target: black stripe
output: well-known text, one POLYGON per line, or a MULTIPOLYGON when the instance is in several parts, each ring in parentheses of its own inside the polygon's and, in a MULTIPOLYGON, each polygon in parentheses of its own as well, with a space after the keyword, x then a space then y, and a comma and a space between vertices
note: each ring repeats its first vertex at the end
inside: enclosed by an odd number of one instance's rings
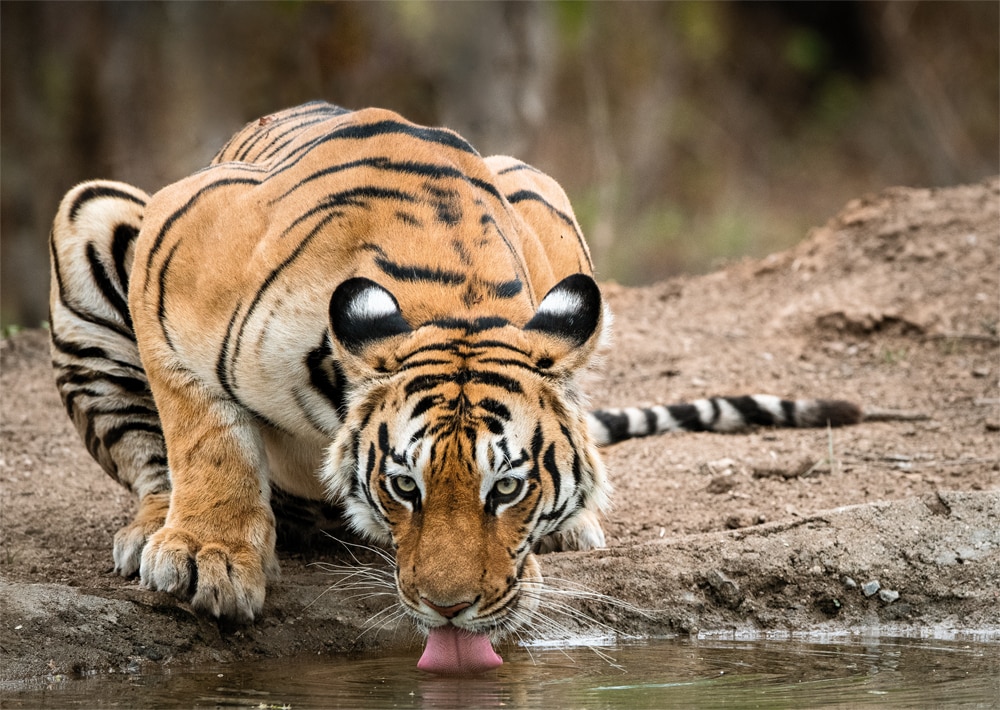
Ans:
POLYGON ((505 367, 516 367, 530 372, 536 374, 542 374, 538 368, 532 364, 523 362, 519 360, 507 358, 497 358, 481 357, 476 360, 480 364, 493 364, 505 367))
POLYGON ((69 212, 69 222, 74 222, 83 206, 88 202, 95 199, 107 197, 113 197, 132 202, 140 206, 145 206, 145 200, 138 196, 128 192, 106 185, 96 185, 87 188, 80 193, 74 201, 69 212))
POLYGON ((699 411, 693 404, 677 404, 668 406, 668 410, 671 415, 677 422, 680 428, 688 431, 699 432, 708 430, 706 423, 702 421, 699 411))
POLYGON ((267 141, 261 148, 261 152, 254 158, 252 162, 262 162, 274 156, 291 143, 308 127, 322 123, 337 115, 325 109, 320 109, 291 116, 282 116, 262 125, 258 118, 258 126, 248 138, 234 151, 235 159, 244 162, 250 162, 248 159, 251 152, 261 141, 267 141), (277 134, 275 129, 286 129, 277 134), (310 115, 316 116, 314 118, 306 119, 310 115))
POLYGON ((448 383, 458 384, 460 387, 471 382, 500 388, 512 393, 521 393, 522 389, 519 383, 514 379, 493 371, 483 370, 463 370, 455 372, 423 375, 414 378, 406 384, 404 391, 407 398, 417 393, 433 389, 443 384, 448 383))
POLYGON ((130 421, 108 429, 100 439, 106 449, 110 451, 111 447, 118 443, 125 435, 135 432, 145 432, 158 436, 162 438, 162 430, 158 422, 154 423, 138 421, 130 421))
POLYGON ((436 405, 440 400, 440 396, 425 396, 416 404, 411 412, 410 417, 411 419, 415 419, 423 415, 427 411, 436 405))
POLYGON ((457 272, 422 266, 398 264, 380 256, 375 258, 375 264, 387 275, 396 280, 406 282, 429 282, 447 286, 453 286, 460 285, 465 282, 465 275, 457 272))
POLYGON ((554 520, 562 520, 566 515, 567 504, 571 501, 567 500, 560 507, 549 512, 539 515, 538 520, 541 522, 548 522, 554 520))
POLYGON ((428 358, 410 362, 408 357, 406 363, 394 369, 394 372, 404 372, 409 370, 427 367, 432 367, 451 366, 454 364, 452 360, 447 360, 428 358))
POLYGON ((610 443, 618 442, 629 438, 630 435, 627 415, 620 413, 615 413, 604 410, 594 410, 590 414, 598 420, 607 431, 610 439, 610 443))
MULTIPOLYGON (((118 366, 142 373, 142 368, 131 363, 111 357, 107 351, 97 346, 84 346, 78 343, 68 341, 60 337, 53 331, 51 337, 52 343, 58 351, 70 356, 83 359, 88 358, 101 359, 118 366)), ((65 365, 54 363, 55 367, 65 367, 65 365)))
POLYGON ((490 416, 482 417, 483 422, 491 433, 495 435, 499 435, 503 434, 505 430, 504 425, 501 421, 494 417, 490 416))
MULTIPOLYGON (((290 123, 296 122, 309 116, 319 115, 324 116, 334 116, 349 112, 325 102, 312 102, 282 112, 275 116, 267 116, 259 118, 249 123, 232 137, 213 159, 213 163, 222 162, 221 157, 227 153, 234 141, 246 132, 248 133, 238 147, 232 149, 232 159, 239 159, 240 154, 250 149, 248 143, 254 142, 265 136, 272 141, 287 134, 287 131, 279 136, 270 135, 275 127, 283 127, 290 123), (261 118, 270 118, 270 122, 260 125, 261 118), (259 130, 266 126, 271 130, 259 130)), ((292 127, 293 131, 307 125, 311 125, 317 121, 304 121, 292 127)))
POLYGON ((103 263, 98 256, 96 248, 92 242, 88 242, 85 249, 86 258, 89 264, 92 280, 105 299, 123 320, 127 328, 132 331, 133 327, 127 303, 123 295, 112 281, 103 263))
MULTIPOLYGON (((397 200, 412 203, 416 202, 417 198, 410 194, 399 190, 374 186, 368 186, 356 187, 326 196, 324 200, 297 217, 290 225, 283 230, 281 238, 285 237, 300 224, 315 215, 320 213, 329 213, 343 207, 367 207, 367 200, 397 200)), ((320 221, 320 226, 324 226, 331 219, 328 214, 320 221)), ((377 248, 379 252, 383 253, 381 248, 377 248)))
POLYGON ((370 492, 370 484, 376 465, 377 454, 374 442, 369 444, 368 458, 364 480, 359 480, 356 476, 355 497, 360 498, 357 488, 360 488, 367 503, 370 510, 384 520, 384 516, 376 504, 370 492))
MULTIPOLYGON (((344 415, 346 404, 343 389, 337 385, 343 380, 333 381, 324 368, 324 364, 328 363, 332 353, 329 338, 324 334, 321 344, 308 353, 305 360, 305 365, 309 373, 310 383, 314 389, 320 393, 332 405, 339 415, 344 415)), ((335 377, 340 375, 334 371, 335 377)))
POLYGON ((496 175, 503 175, 517 171, 525 170, 537 173, 541 173, 541 171, 528 164, 519 161, 517 164, 509 166, 499 171, 496 175))
POLYGON ((519 382, 514 379, 493 371, 484 371, 476 370, 469 372, 470 380, 477 383, 500 388, 512 393, 520 393, 523 391, 519 382))
POLYGON ((783 399, 780 403, 785 419, 782 423, 787 426, 795 426, 797 420, 796 415, 796 407, 795 402, 783 399))
POLYGON ((62 270, 56 252, 53 237, 50 235, 50 258, 54 273, 58 294, 58 299, 61 305, 82 321, 118 334, 127 339, 134 342, 135 338, 133 333, 121 324, 100 317, 88 311, 83 311, 72 303, 68 297, 62 274, 62 270))
POLYGON ((462 180, 494 196, 497 200, 501 200, 501 193, 492 183, 470 177, 454 167, 436 164, 411 161, 395 161, 388 157, 378 156, 354 160, 313 172, 288 190, 277 199, 282 199, 310 182, 329 175, 356 168, 365 167, 396 173, 438 179, 452 178, 462 180))
POLYGON ((561 485, 561 477, 556 460, 555 443, 550 443, 545 453, 543 461, 544 468, 549 474, 552 480, 555 493, 554 492, 553 501, 557 501, 560 497, 561 485))
POLYGON ((772 413, 760 407, 757 401, 751 396, 742 396, 738 397, 728 397, 724 399, 737 410, 745 422, 752 425, 763 426, 773 426, 775 423, 775 419, 772 413))
POLYGON ((528 190, 521 190, 506 196, 511 205, 525 201, 533 201, 541 204, 568 226, 572 228, 577 239, 580 253, 586 255, 588 264, 592 270, 593 266, 586 243, 573 218, 550 203, 541 195, 535 192, 528 190))
POLYGON ((513 205, 525 201, 532 201, 540 203, 556 215, 562 221, 570 226, 574 226, 574 223, 570 216, 558 209, 538 193, 530 190, 522 190, 506 195, 506 199, 513 205))
POLYGON ((97 382, 106 382, 127 392, 151 395, 147 381, 143 378, 122 376, 94 370, 73 367, 66 369, 56 377, 56 382, 59 387, 67 385, 88 385, 97 382))
POLYGON ((651 408, 647 408, 642 410, 645 416, 647 428, 645 434, 656 434, 658 418, 655 411, 651 408))
POLYGON ((394 120, 383 120, 370 123, 349 125, 335 130, 325 136, 324 140, 337 139, 346 139, 363 140, 390 134, 401 134, 427 142, 439 144, 478 156, 478 152, 467 142, 455 133, 444 129, 422 127, 394 120))
POLYGON ((239 300, 229 319, 216 363, 216 375, 220 385, 223 389, 231 398, 235 398, 229 375, 228 366, 228 357, 232 334, 233 326, 242 304, 239 300))
POLYGON ((114 231, 111 248, 111 254, 117 277, 123 293, 127 295, 129 286, 129 271, 125 261, 128 248, 138 235, 138 230, 135 226, 128 224, 119 224, 114 231))
POLYGON ((123 406, 118 405, 113 402, 108 403, 109 398, 105 395, 97 406, 88 408, 89 415, 94 416, 150 417, 158 420, 158 413, 150 397, 145 399, 149 399, 149 404, 130 404, 123 406))
POLYGON ((394 214, 398 219, 409 226, 419 229, 423 229, 424 226, 422 221, 414 215, 408 212, 401 210, 397 210, 394 214))
POLYGON ((407 383, 404 390, 406 398, 414 394, 434 389, 443 384, 453 380, 449 375, 434 374, 432 375, 422 375, 414 378, 407 383))
POLYGON ((480 354, 485 350, 496 348, 508 350, 521 355, 530 361, 531 355, 508 342, 497 340, 481 340, 469 345, 475 353, 480 354))
POLYGON ((511 413, 508 407, 497 400, 490 398, 483 398, 475 405, 493 414, 496 417, 504 421, 511 421, 511 413))
POLYGON ((429 321, 422 325, 448 329, 463 330, 465 335, 477 334, 489 330, 506 326, 510 324, 507 320, 501 317, 481 317, 471 321, 470 320, 455 318, 442 318, 429 321))
POLYGON ((160 269, 157 281, 157 291, 156 298, 158 322, 165 341, 172 351, 174 349, 172 341, 167 330, 165 298, 166 282, 167 274, 172 261, 181 242, 177 242, 170 249, 160 269))
POLYGON ((292 150, 272 172, 273 176, 292 168, 313 150, 330 141, 343 140, 361 140, 387 134, 402 134, 422 140, 455 148, 474 155, 479 155, 469 144, 454 133, 440 129, 426 128, 390 120, 385 120, 372 123, 350 125, 335 129, 292 150))
POLYGON ((484 284, 494 297, 504 299, 510 299, 520 294, 523 288, 523 282, 516 278, 512 280, 504 282, 487 282, 484 284))

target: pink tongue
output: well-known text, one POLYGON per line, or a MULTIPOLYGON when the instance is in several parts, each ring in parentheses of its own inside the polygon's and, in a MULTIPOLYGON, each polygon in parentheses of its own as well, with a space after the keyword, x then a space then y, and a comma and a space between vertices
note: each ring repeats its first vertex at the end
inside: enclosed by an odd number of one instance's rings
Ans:
POLYGON ((417 665, 418 669, 430 672, 447 674, 466 673, 480 673, 500 666, 503 662, 493 649, 487 634, 477 634, 462 630, 450 625, 446 625, 430 629, 426 647, 417 665))

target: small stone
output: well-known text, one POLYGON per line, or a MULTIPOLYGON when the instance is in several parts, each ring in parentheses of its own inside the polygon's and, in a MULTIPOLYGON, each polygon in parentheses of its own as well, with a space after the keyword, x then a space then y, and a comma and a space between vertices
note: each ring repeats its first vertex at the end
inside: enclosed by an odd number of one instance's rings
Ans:
POLYGON ((713 478, 706 487, 706 492, 713 494, 719 494, 728 492, 735 488, 738 482, 733 475, 721 475, 713 478))
POLYGON ((724 574, 721 570, 713 569, 705 577, 706 582, 713 589, 720 600, 731 608, 736 608, 743 599, 743 595, 737 583, 724 574))
POLYGON ((885 603, 890 604, 898 600, 900 596, 899 592, 894 590, 885 589, 881 589, 878 593, 880 599, 885 603))
POLYGON ((956 553, 950 550, 947 550, 940 553, 934 560, 934 564, 941 566, 949 566, 957 564, 958 560, 956 553))
POLYGON ((848 576, 844 576, 842 581, 845 586, 852 589, 857 588, 857 582, 852 578, 848 576))
POLYGON ((871 597, 879 591, 880 587, 880 583, 876 580, 871 580, 861 585, 861 589, 863 593, 866 597, 871 597))
POLYGON ((990 374, 990 369, 986 367, 978 367, 972 370, 972 375, 977 378, 987 378, 990 374))

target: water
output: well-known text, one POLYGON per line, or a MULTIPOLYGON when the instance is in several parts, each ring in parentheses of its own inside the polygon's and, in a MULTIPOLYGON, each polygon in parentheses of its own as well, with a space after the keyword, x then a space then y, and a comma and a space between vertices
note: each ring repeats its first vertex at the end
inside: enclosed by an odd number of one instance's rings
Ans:
POLYGON ((506 661, 500 669, 480 677, 456 678, 430 676, 415 669, 418 653, 353 658, 317 656, 195 668, 177 668, 139 675, 109 674, 57 681, 4 694, 3 707, 69 707, 380 708, 563 708, 605 709, 755 707, 761 708, 934 707, 1000 708, 1000 644, 992 642, 927 640, 879 638, 866 641, 841 639, 824 641, 655 640, 621 645, 512 648, 501 649, 506 661))

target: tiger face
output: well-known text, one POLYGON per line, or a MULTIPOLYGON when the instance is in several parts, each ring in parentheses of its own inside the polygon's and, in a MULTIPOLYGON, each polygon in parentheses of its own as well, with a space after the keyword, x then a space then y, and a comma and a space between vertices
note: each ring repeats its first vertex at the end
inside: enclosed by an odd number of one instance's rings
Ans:
POLYGON ((531 550, 545 536, 570 526, 581 513, 602 508, 609 489, 600 459, 590 439, 575 375, 586 363, 599 340, 604 319, 599 291, 591 277, 577 274, 558 283, 542 301, 534 317, 522 328, 497 318, 435 321, 413 328, 405 321, 394 295, 371 280, 356 277, 337 288, 331 303, 331 329, 347 374, 357 385, 351 395, 350 413, 332 445, 322 476, 332 496, 345 501, 353 525, 365 534, 391 544, 396 554, 396 582, 400 600, 419 625, 432 630, 447 625, 495 638, 526 623, 538 602, 533 590, 542 579, 531 550))

